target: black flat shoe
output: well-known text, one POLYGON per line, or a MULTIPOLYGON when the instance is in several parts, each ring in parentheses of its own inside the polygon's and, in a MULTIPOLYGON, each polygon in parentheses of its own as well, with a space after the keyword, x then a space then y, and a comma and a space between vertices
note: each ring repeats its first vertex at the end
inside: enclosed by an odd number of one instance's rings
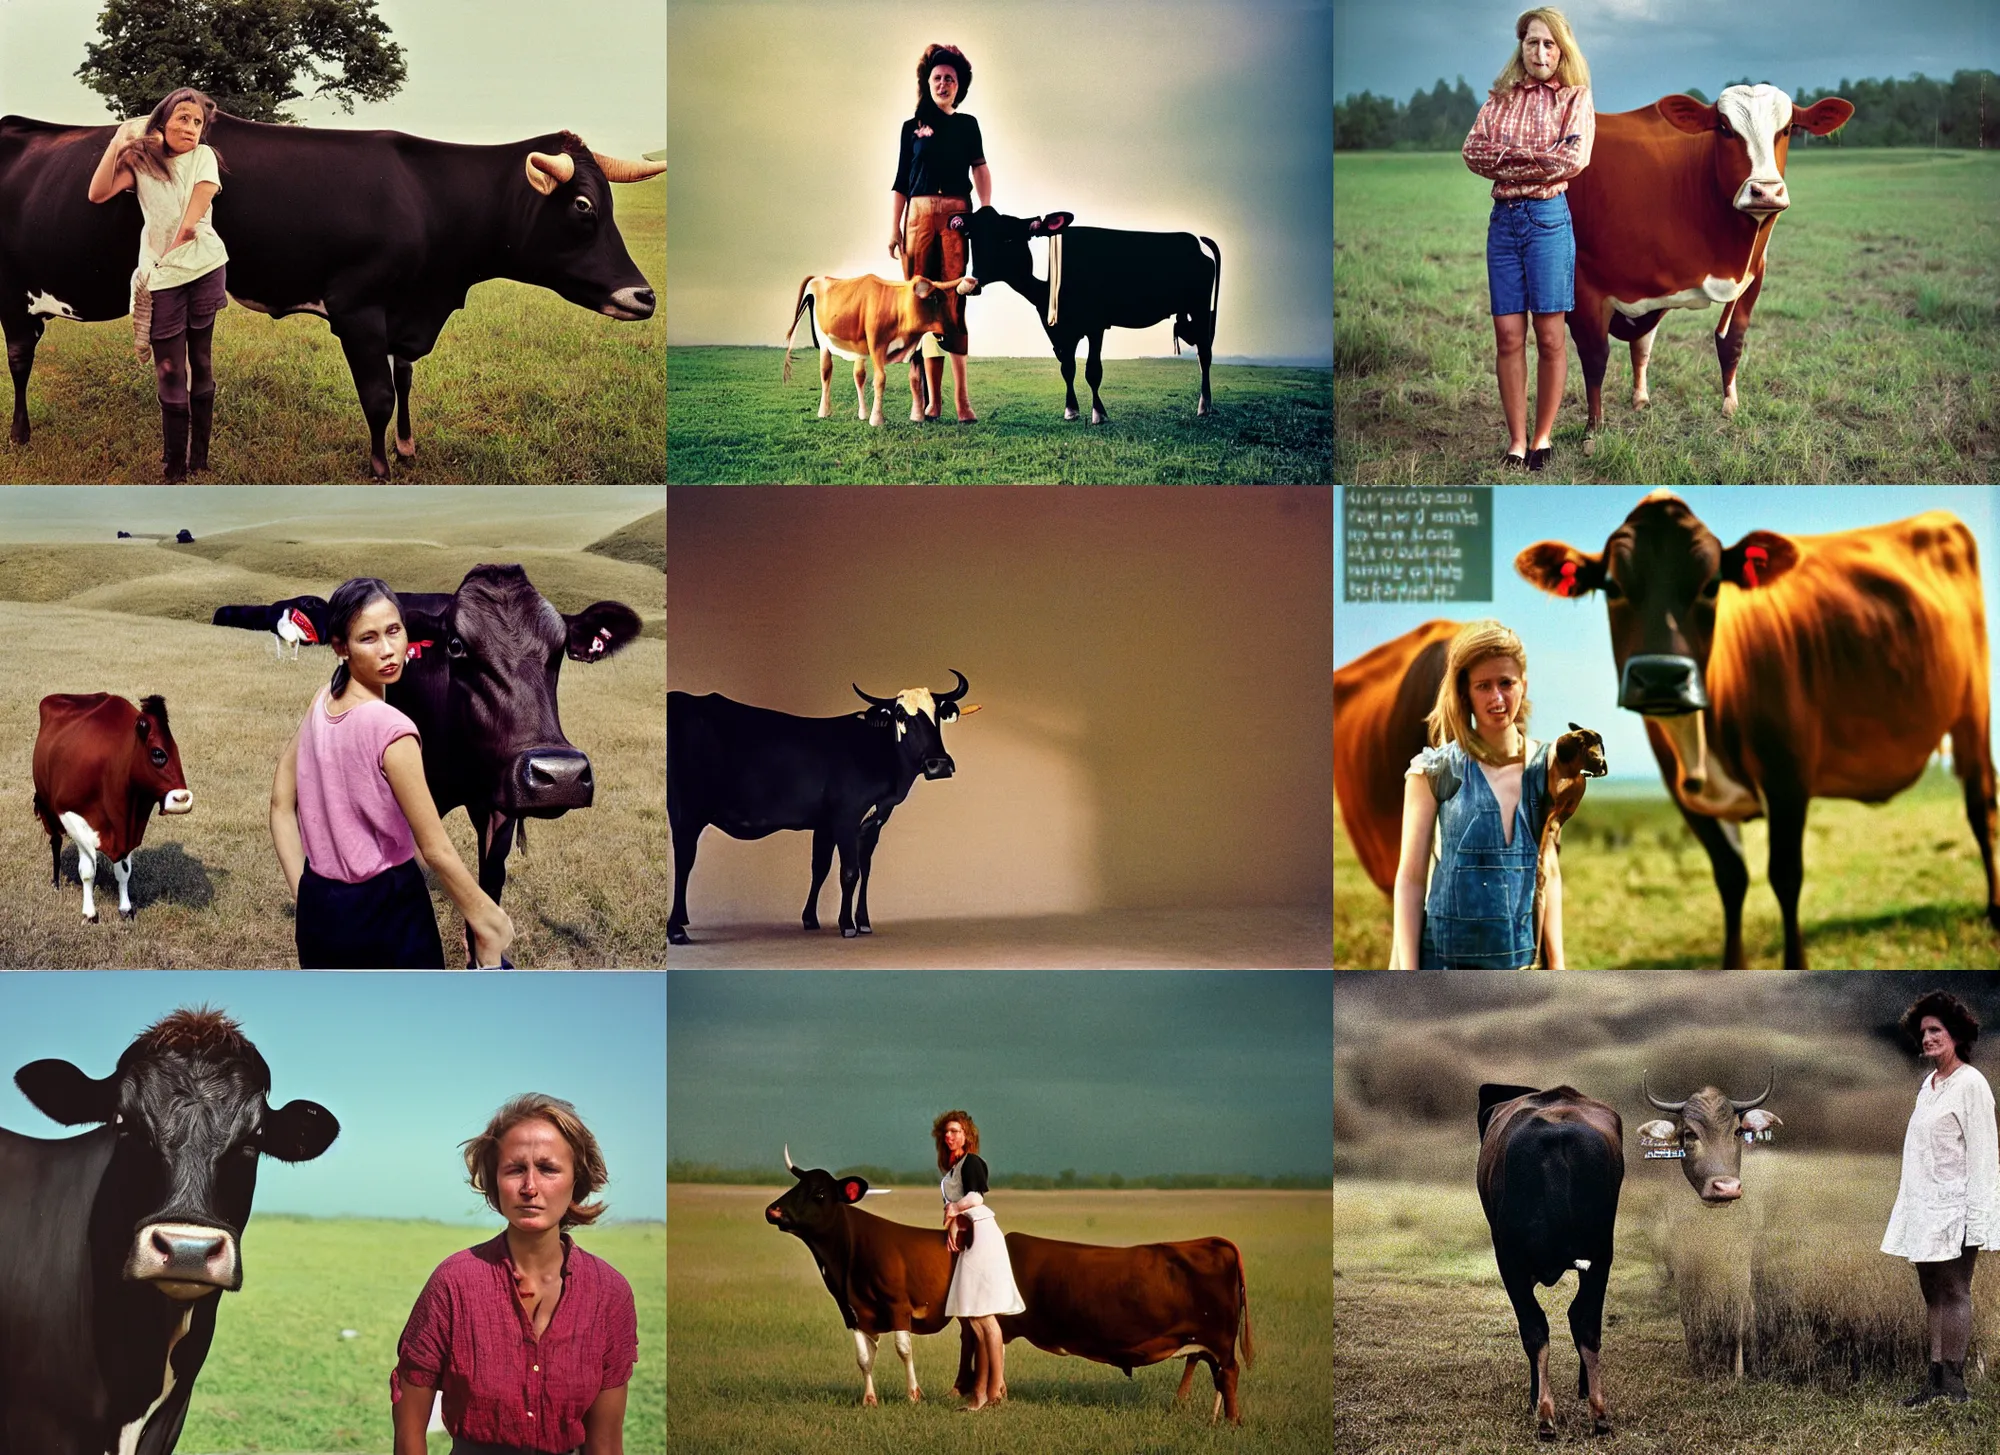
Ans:
POLYGON ((1552 446, 1538 449, 1530 449, 1526 459, 1526 468, 1533 472, 1541 472, 1545 467, 1552 453, 1552 446))
POLYGON ((1510 451, 1503 454, 1502 461, 1502 467, 1506 469, 1521 469, 1527 467, 1527 457, 1510 451))

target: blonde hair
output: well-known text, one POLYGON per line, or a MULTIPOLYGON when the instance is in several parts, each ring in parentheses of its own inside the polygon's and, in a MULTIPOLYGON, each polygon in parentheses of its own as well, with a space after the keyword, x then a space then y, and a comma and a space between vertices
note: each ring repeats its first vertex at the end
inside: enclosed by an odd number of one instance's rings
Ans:
POLYGON ((1559 9, 1547 5, 1524 11, 1516 21, 1517 44, 1507 63, 1493 84, 1489 94, 1496 97, 1503 95, 1519 83, 1531 79, 1522 60, 1520 42, 1524 40, 1528 26, 1538 18, 1547 26, 1559 48, 1559 60, 1554 78, 1561 87, 1590 87, 1590 76, 1587 61, 1577 44, 1568 21, 1559 9))
POLYGON ((592 1224, 606 1211, 606 1203, 585 1201, 608 1183, 608 1174, 598 1143, 570 1103, 544 1094, 530 1093, 513 1097, 495 1113, 482 1134, 462 1144, 470 1185, 482 1194, 496 1213, 500 1211, 497 1194, 499 1145, 507 1133, 522 1122, 538 1119, 549 1122, 564 1138, 573 1152, 573 1182, 569 1206, 559 1222, 562 1228, 592 1224))
POLYGON ((1528 665, 1524 647, 1516 633, 1496 620, 1487 619, 1468 623, 1449 642, 1444 676, 1440 683, 1434 707, 1426 718, 1429 745, 1436 747, 1455 740, 1470 757, 1497 767, 1516 760, 1503 757, 1487 743, 1473 725, 1469 688, 1470 671, 1484 661, 1497 656, 1512 656, 1521 671, 1523 691, 1513 725, 1521 734, 1521 744, 1525 754, 1525 726, 1532 712, 1526 691, 1528 665))

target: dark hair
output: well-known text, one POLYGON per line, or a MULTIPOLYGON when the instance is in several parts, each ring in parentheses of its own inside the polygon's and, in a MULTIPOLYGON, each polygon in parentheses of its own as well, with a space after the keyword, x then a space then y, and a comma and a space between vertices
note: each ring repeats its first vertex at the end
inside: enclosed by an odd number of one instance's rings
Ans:
MULTIPOLYGON (((208 144, 217 107, 215 102, 203 92, 191 87, 181 87, 169 93, 150 113, 142 136, 126 144, 121 160, 136 172, 141 171, 163 181, 168 175, 164 141, 164 128, 179 104, 192 101, 202 110, 202 129, 201 144, 208 144)), ((219 168, 226 171, 220 151, 210 144, 219 168)))
POLYGON ((1941 990, 1932 990, 1916 1000, 1902 1016, 1900 1026, 1905 1035, 1921 1047, 1921 1022, 1926 1016, 1938 1019, 1953 1040, 1959 1059, 1969 1061, 1980 1030, 1980 1023, 1975 1013, 1957 996, 1941 990))
POLYGON ((926 48, 917 68, 917 101, 915 116, 921 122, 933 124, 942 119, 944 114, 930 98, 928 82, 931 71, 939 65, 950 65, 958 76, 958 100, 961 104, 969 92, 973 77, 971 64, 959 47, 943 44, 932 44, 926 48))
MULTIPOLYGON (((337 587, 328 601, 328 641, 346 641, 352 619, 376 600, 387 600, 401 616, 402 608, 394 592, 380 578, 350 578, 337 587)), ((339 696, 349 681, 348 665, 344 659, 338 661, 331 680, 330 696, 339 696)))
POLYGON ((965 1155, 977 1154, 980 1146, 978 1128, 966 1111, 954 1109, 943 1113, 935 1119, 932 1133, 937 1151, 939 1171, 949 1171, 953 1164, 944 1139, 947 1125, 952 1122, 960 1123, 965 1135, 965 1155))

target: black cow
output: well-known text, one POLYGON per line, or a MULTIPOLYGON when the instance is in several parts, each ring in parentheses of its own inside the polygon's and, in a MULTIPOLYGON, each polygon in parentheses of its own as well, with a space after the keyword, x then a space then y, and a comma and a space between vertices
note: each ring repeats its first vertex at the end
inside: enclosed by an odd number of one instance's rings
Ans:
POLYGON ((1489 1225, 1499 1271, 1517 1318, 1521 1340, 1531 1366, 1531 1398, 1541 1439, 1555 1439, 1555 1404, 1548 1377, 1549 1324, 1534 1294, 1534 1284, 1553 1285, 1573 1267, 1579 1272, 1579 1288, 1569 1308, 1569 1322, 1580 1359, 1577 1396, 1588 1399, 1595 1435, 1611 1433, 1599 1364, 1603 1306, 1611 1266, 1618 1197, 1623 1177, 1622 1120, 1614 1109, 1565 1085, 1544 1092, 1524 1086, 1484 1084, 1479 1089, 1477 1186, 1489 1225))
POLYGON ((328 603, 321 597, 308 595, 285 599, 268 605, 235 605, 218 608, 212 619, 212 625, 268 632, 274 637, 274 657, 288 642, 292 647, 293 660, 297 661, 299 645, 322 645, 326 643, 328 630, 328 603))
POLYGON ((1210 413, 1210 369, 1219 301, 1220 249, 1213 240, 1187 233, 1157 233, 1070 226, 1074 214, 1056 211, 1035 219, 1015 218, 983 206, 968 219, 961 213, 947 225, 968 235, 972 246, 971 273, 982 285, 1004 281, 1033 303, 1060 364, 1066 387, 1064 419, 1078 418, 1074 358, 1078 340, 1089 337, 1086 379, 1093 397, 1091 424, 1103 423, 1106 417, 1098 392, 1103 373, 1100 352, 1107 327, 1145 328, 1173 318, 1176 352, 1183 340, 1196 346, 1202 371, 1197 415, 1210 413), (1050 238, 1050 279, 1035 278, 1029 238, 1050 238), (1212 264, 1201 245, 1215 253, 1212 264))
MULTIPOLYGON (((475 283, 501 277, 549 288, 575 304, 618 320, 644 320, 655 311, 655 295, 615 228, 610 182, 643 181, 665 167, 596 154, 571 132, 550 133, 513 144, 469 147, 390 132, 265 125, 218 112, 209 136, 228 167, 212 215, 229 253, 227 287, 237 303, 276 316, 302 312, 326 318, 341 342, 367 420, 371 474, 388 477, 384 432, 395 415, 398 454, 415 454, 409 407, 411 363, 431 352, 444 325, 475 283)), ((27 388, 37 342, 49 317, 99 322, 127 314, 142 220, 129 193, 97 206, 87 200, 88 181, 115 127, 62 126, 10 115, 0 119, 0 314, 15 391, 12 442, 28 442, 27 388)))
POLYGON ((867 906, 868 878, 881 829, 921 775, 927 779, 950 778, 956 769, 941 740, 942 727, 979 708, 957 706, 968 690, 967 678, 953 668, 958 687, 945 695, 912 688, 892 698, 874 697, 853 686, 869 710, 834 718, 805 718, 735 702, 719 694, 668 693, 668 810, 675 855, 675 898, 668 922, 669 943, 688 945, 686 889, 700 835, 711 824, 738 839, 758 839, 783 829, 813 832, 812 882, 802 918, 804 930, 818 930, 817 902, 836 847, 839 851, 842 900, 839 923, 844 939, 871 932, 867 906))
POLYGON ((0 1450, 19 1455, 169 1455, 179 1437, 191 1394, 213 1338, 221 1290, 237 1290, 243 1282, 239 1240, 251 1211, 260 1153, 293 1163, 316 1158, 336 1139, 339 1123, 325 1107, 304 1099, 270 1107, 270 1068, 236 1023, 217 1011, 181 1009, 159 1021, 122 1052, 112 1075, 94 1080, 67 1060, 38 1060, 19 1069, 14 1080, 30 1104, 64 1125, 103 1124, 66 1140, 45 1140, 0 1130, 0 1362, 0 1450))

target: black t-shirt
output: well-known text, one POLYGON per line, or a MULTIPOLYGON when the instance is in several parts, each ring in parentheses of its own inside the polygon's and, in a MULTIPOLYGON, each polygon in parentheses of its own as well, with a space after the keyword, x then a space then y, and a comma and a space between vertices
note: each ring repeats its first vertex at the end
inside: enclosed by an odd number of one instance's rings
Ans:
POLYGON ((971 199, 970 167, 985 163, 980 127, 976 119, 967 113, 937 114, 924 124, 914 117, 904 121, 901 131, 898 169, 891 189, 906 196, 937 195, 971 199), (916 135, 921 125, 930 129, 930 136, 916 135))

